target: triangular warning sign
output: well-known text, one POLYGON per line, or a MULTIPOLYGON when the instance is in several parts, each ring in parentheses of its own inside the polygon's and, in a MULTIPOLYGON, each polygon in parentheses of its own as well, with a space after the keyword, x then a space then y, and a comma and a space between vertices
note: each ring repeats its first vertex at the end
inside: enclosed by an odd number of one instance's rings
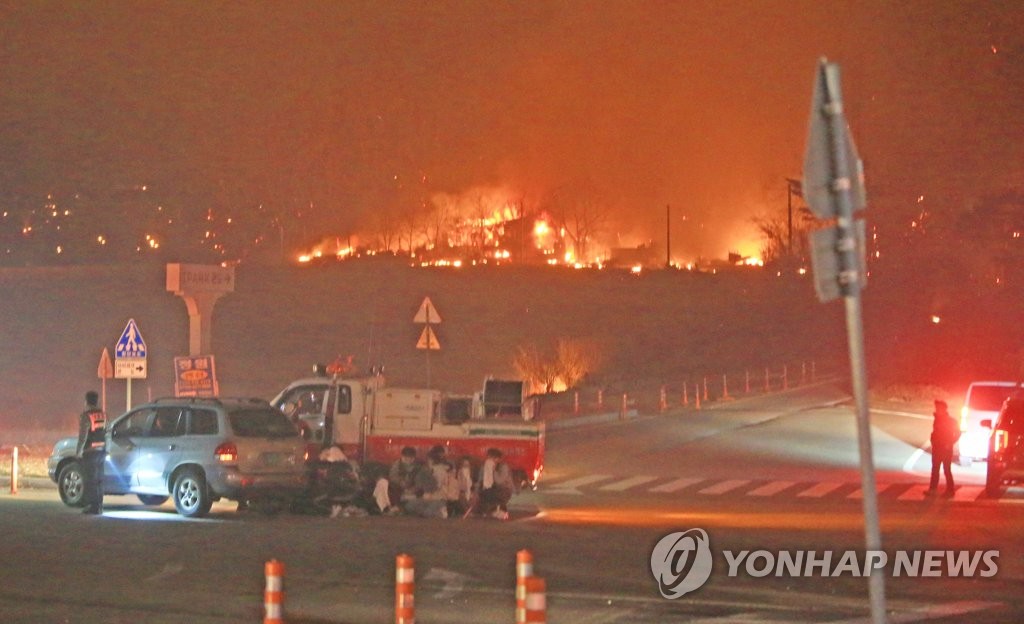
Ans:
POLYGON ((423 330, 416 345, 417 349, 434 350, 440 350, 440 346, 436 336, 428 324, 423 330))
POLYGON ((418 311, 414 317, 414 323, 440 324, 441 318, 429 298, 430 297, 425 297, 418 311))

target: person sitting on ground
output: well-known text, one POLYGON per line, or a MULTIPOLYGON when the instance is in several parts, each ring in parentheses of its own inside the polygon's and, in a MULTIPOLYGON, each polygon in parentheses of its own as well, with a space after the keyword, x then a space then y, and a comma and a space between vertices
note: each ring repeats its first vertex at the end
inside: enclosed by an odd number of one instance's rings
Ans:
POLYGON ((481 471, 480 493, 481 513, 500 519, 508 519, 508 505, 514 489, 514 484, 509 467, 502 459, 503 455, 499 449, 490 448, 481 471))
POLYGON ((414 497, 414 485, 413 480, 415 471, 417 467, 415 448, 407 446, 402 449, 400 457, 391 466, 388 477, 390 503, 393 507, 400 505, 403 501, 414 497))
POLYGON ((406 512, 412 515, 431 518, 447 518, 447 512, 444 484, 439 479, 446 479, 448 465, 437 453, 432 453, 428 458, 428 464, 417 467, 413 479, 415 497, 405 501, 404 507, 406 512))

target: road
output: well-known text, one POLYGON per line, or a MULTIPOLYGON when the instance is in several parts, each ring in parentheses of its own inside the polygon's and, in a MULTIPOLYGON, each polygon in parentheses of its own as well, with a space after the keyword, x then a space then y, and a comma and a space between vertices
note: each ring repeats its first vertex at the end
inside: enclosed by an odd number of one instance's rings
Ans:
MULTIPOLYGON (((168 505, 148 510, 131 497, 110 497, 105 517, 86 517, 62 506, 51 489, 0 496, 3 573, 0 585, 0 608, 4 622, 258 622, 262 617, 263 565, 271 557, 285 562, 286 620, 293 623, 393 622, 394 555, 405 552, 416 557, 417 615, 420 622, 500 622, 513 620, 515 551, 526 547, 534 554, 536 574, 546 578, 550 622, 697 622, 719 624, 782 622, 869 623, 866 579, 846 574, 836 577, 753 576, 742 569, 731 577, 725 552, 805 550, 843 552, 862 548, 864 538, 853 414, 842 391, 825 384, 619 423, 554 432, 548 437, 548 465, 540 490, 518 495, 513 521, 432 521, 409 518, 328 518, 240 513, 219 503, 208 520, 183 520, 168 505), (665 534, 694 528, 707 531, 715 561, 710 578, 703 587, 674 601, 662 598, 650 569, 651 549, 665 534)), ((890 622, 1018 622, 1024 619, 1024 563, 1018 531, 1024 517, 1024 495, 1012 491, 997 500, 982 497, 983 465, 956 469, 961 486, 953 500, 923 496, 930 456, 918 449, 928 439, 929 419, 898 412, 872 414, 885 550, 998 550, 998 571, 992 578, 886 578, 890 622)))

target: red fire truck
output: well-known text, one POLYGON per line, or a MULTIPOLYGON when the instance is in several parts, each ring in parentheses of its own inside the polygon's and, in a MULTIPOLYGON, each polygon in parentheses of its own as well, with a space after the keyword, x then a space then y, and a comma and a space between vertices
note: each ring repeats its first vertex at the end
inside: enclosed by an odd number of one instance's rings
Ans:
POLYGON ((534 486, 543 470, 545 431, 543 422, 534 421, 530 403, 524 396, 524 385, 521 381, 485 380, 482 391, 470 396, 449 395, 436 390, 387 387, 382 376, 359 378, 319 375, 291 382, 272 402, 298 425, 314 451, 338 443, 348 457, 364 462, 390 463, 398 458, 404 446, 414 447, 421 458, 434 445, 446 446, 449 459, 468 457, 480 465, 488 448, 499 448, 518 481, 534 486))

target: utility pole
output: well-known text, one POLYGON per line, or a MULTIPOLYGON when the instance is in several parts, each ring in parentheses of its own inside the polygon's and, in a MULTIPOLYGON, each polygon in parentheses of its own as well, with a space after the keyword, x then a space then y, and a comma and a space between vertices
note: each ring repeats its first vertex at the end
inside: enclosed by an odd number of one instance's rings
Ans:
POLYGON ((666 204, 666 268, 671 268, 671 228, 670 205, 666 204))
POLYGON ((787 222, 788 226, 787 235, 787 255, 793 256, 793 196, 802 197, 801 184, 800 180, 790 178, 786 178, 787 184, 787 199, 788 217, 787 222))

